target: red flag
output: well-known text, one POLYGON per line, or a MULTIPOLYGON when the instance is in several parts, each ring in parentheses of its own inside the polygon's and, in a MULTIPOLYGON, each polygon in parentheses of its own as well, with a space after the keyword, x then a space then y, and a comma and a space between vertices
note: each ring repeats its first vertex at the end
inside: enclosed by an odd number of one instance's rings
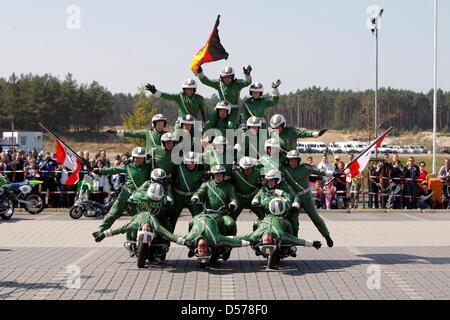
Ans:
POLYGON ((81 162, 79 158, 67 147, 57 139, 55 138, 57 148, 56 157, 56 161, 74 172, 69 176, 65 184, 66 185, 73 185, 77 183, 79 179, 78 174, 81 168, 81 162))
POLYGON ((375 149, 380 147, 382 142, 383 142, 385 135, 382 135, 375 143, 375 144, 361 154, 356 160, 351 163, 350 164, 347 168, 350 172, 352 176, 352 178, 357 175, 362 173, 365 168, 370 160, 371 154, 375 149))

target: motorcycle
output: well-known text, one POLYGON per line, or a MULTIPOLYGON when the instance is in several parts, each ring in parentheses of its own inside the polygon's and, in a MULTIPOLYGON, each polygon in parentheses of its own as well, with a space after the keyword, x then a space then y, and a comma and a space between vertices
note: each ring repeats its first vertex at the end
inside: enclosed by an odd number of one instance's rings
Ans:
POLYGON ((87 217, 99 217, 101 218, 106 215, 114 203, 117 198, 122 186, 116 183, 113 186, 113 191, 109 193, 103 204, 95 201, 89 200, 90 195, 93 190, 93 176, 87 173, 83 176, 83 180, 78 183, 77 189, 78 189, 74 204, 71 208, 69 212, 70 217, 74 219, 80 219, 83 215, 87 217))
POLYGON ((136 247, 137 245, 136 254, 137 260, 137 264, 138 268, 144 268, 146 260, 148 259, 150 263, 161 262, 165 261, 167 254, 169 250, 169 246, 164 243, 159 243, 159 241, 155 240, 155 234, 151 231, 145 231, 139 230, 137 236, 136 247))
POLYGON ((216 219, 219 215, 221 216, 228 212, 228 206, 223 206, 217 209, 207 209, 203 203, 204 208, 203 212, 195 216, 191 222, 192 226, 188 235, 197 240, 191 242, 189 257, 195 256, 200 269, 206 269, 208 264, 214 264, 220 259, 226 262, 229 258, 233 247, 239 247, 240 245, 235 243, 228 237, 221 235, 220 231, 220 227, 216 219), (223 245, 229 242, 229 245, 223 245))
POLYGON ((33 191, 33 186, 44 183, 42 181, 32 180, 24 180, 26 181, 16 183, 12 182, 8 182, 0 186, 0 215, 3 219, 7 220, 11 218, 14 212, 14 207, 23 206, 28 213, 33 214, 39 214, 44 208, 44 201, 41 196, 33 191))
POLYGON ((257 244, 251 246, 257 256, 262 255, 267 261, 267 265, 268 269, 277 269, 281 260, 288 257, 296 257, 297 247, 291 244, 285 243, 282 241, 283 233, 290 233, 284 230, 291 229, 290 222, 282 217, 268 212, 266 216, 262 220, 258 222, 257 228, 254 227, 255 233, 261 235, 257 244))

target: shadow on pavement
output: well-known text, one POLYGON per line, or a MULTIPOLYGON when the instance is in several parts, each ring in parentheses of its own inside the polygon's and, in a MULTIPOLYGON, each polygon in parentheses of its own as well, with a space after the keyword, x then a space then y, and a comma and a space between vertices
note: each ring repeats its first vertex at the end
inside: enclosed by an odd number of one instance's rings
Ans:
POLYGON ((10 295, 15 294, 18 292, 31 290, 52 289, 65 289, 66 287, 56 283, 21 283, 14 281, 0 281, 0 288, 17 288, 10 293, 6 293, 0 294, 0 299, 4 299, 9 297, 10 295))

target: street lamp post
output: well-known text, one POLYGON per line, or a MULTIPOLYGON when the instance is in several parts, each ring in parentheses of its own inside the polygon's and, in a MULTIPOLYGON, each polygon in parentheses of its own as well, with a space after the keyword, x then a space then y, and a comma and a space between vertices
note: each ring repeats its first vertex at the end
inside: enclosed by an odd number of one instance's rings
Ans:
MULTIPOLYGON (((375 34, 376 44, 376 51, 375 55, 376 55, 375 71, 376 75, 375 87, 374 108, 374 138, 378 137, 377 136, 378 118, 377 114, 378 104, 378 37, 380 26, 380 20, 383 13, 384 9, 377 7, 379 6, 372 5, 367 8, 367 13, 372 13, 368 20, 367 26, 371 31, 374 36, 375 34)), ((378 152, 375 148, 375 157, 378 158, 378 152)))

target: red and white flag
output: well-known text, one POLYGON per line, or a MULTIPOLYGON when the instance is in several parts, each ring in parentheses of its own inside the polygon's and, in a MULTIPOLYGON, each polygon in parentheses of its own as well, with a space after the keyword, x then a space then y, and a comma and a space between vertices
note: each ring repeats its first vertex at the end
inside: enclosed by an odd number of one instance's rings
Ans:
POLYGON ((348 169, 351 174, 352 178, 362 173, 365 168, 370 160, 371 154, 375 149, 380 147, 382 142, 384 139, 385 135, 384 135, 377 139, 377 140, 371 147, 366 150, 354 161, 348 166, 345 172, 346 173, 348 173, 348 169))
POLYGON ((81 168, 81 161, 72 150, 71 150, 63 143, 56 138, 55 137, 57 148, 56 157, 56 161, 61 164, 62 164, 66 167, 72 171, 74 171, 68 178, 65 185, 73 185, 77 183, 79 179, 79 175, 78 174, 81 168))

